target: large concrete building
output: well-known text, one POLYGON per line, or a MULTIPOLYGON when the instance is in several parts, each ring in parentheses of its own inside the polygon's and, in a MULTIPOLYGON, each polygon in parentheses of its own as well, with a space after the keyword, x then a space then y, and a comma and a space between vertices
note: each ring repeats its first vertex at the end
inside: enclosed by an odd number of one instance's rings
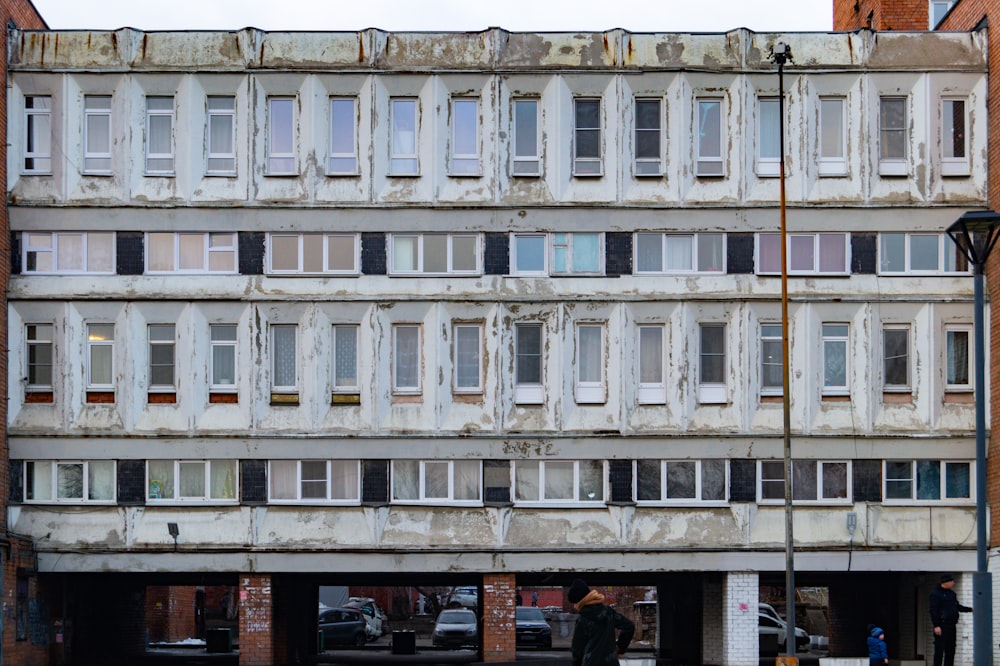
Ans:
POLYGON ((11 529, 36 540, 38 584, 48 596, 37 622, 60 629, 56 663, 127 662, 144 649, 147 586, 225 584, 238 587, 240 664, 296 663, 315 651, 315 602, 317 585, 443 583, 480 585, 484 661, 514 658, 513 603, 519 585, 564 584, 581 573, 595 584, 645 585, 658 590, 657 654, 676 664, 758 664, 758 589, 783 583, 785 570, 778 148, 785 127, 790 265, 791 408, 797 578, 801 584, 829 588, 830 654, 857 654, 869 620, 887 627, 895 656, 930 656, 926 593, 945 569, 963 582, 975 567, 974 435, 971 359, 972 279, 943 230, 965 211, 988 205, 986 32, 791 34, 508 33, 274 33, 260 32, 144 33, 124 28, 116 32, 11 31, 7 163, 13 269, 8 296, 11 529), (791 47, 782 117, 772 50, 779 41, 791 47), (98 631, 109 620, 125 629, 112 645, 98 631))

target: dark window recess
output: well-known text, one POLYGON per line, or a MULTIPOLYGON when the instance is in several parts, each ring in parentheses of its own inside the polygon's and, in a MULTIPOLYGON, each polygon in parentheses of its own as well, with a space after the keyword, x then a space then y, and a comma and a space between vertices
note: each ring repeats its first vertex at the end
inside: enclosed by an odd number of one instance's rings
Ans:
POLYGON ((387 275, 386 238, 385 233, 362 233, 361 238, 361 263, 362 273, 368 275, 387 275))
POLYGON ((265 460, 247 459, 240 461, 240 487, 242 504, 265 504, 268 496, 267 489, 267 477, 266 470, 267 464, 265 460))
POLYGON ((604 273, 608 276, 616 276, 632 274, 633 237, 631 233, 623 232, 608 232, 605 236, 606 269, 604 273))
POLYGON ((509 256, 510 238, 508 234, 504 233, 486 233, 484 236, 484 274, 489 275, 504 275, 509 274, 509 256))
POLYGON ((726 238, 727 274, 754 274, 754 233, 727 233, 726 238))
POLYGON ((853 487, 853 502, 882 502, 881 492, 882 482, 882 466, 880 460, 862 459, 852 461, 853 487))
POLYGON ((389 460, 363 460, 362 465, 362 503, 372 505, 386 505, 389 501, 389 460))
POLYGON ((244 275, 260 275, 264 273, 264 261, 266 234, 262 232, 239 232, 238 236, 239 266, 239 274, 244 275))
POLYGON ((852 232, 851 237, 851 272, 854 274, 876 274, 877 270, 877 235, 874 233, 860 233, 852 232))
POLYGON ((23 473, 23 462, 20 460, 10 460, 10 469, 9 502, 13 504, 21 504, 24 500, 23 473))
POLYGON ((633 482, 632 475, 632 462, 628 460, 611 460, 609 466, 609 477, 611 492, 610 500, 614 503, 633 503, 633 499, 632 486, 633 482))
POLYGON ((145 505, 145 460, 118 460, 117 465, 117 496, 119 505, 145 505))
POLYGON ((510 461, 504 460, 485 460, 483 469, 485 494, 485 503, 495 505, 508 505, 512 504, 510 486, 510 461))
POLYGON ((142 275, 144 271, 144 234, 140 232, 116 232, 116 272, 120 275, 142 275))
POLYGON ((730 490, 729 494, 731 502, 756 502, 756 474, 757 466, 755 460, 730 460, 730 490))
POLYGON ((12 275, 16 275, 22 273, 21 256, 21 234, 18 232, 11 232, 11 254, 10 258, 11 272, 12 275))

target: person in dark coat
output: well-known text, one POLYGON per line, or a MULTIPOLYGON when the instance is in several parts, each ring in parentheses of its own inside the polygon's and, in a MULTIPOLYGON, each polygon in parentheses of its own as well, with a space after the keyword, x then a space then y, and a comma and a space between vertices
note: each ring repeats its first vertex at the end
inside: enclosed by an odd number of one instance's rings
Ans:
POLYGON ((869 666, 885 666, 888 662, 888 655, 886 643, 884 639, 884 632, 880 627, 869 625, 869 635, 867 639, 867 643, 869 654, 869 666))
POLYGON ((576 579, 571 584, 567 597, 579 614, 575 628, 571 646, 572 659, 574 666, 618 666, 619 657, 624 654, 633 636, 635 629, 634 623, 604 603, 604 596, 593 590, 581 579, 576 579))
POLYGON ((934 633, 934 651, 933 666, 954 666, 957 633, 956 628, 960 612, 973 612, 972 608, 959 603, 953 589, 955 585, 954 578, 949 574, 945 574, 940 577, 940 584, 930 593, 929 607, 934 633))

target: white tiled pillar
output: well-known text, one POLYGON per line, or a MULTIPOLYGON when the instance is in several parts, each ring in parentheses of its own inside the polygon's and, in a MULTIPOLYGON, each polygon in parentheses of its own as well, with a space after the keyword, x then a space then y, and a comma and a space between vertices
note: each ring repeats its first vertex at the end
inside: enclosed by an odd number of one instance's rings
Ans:
MULTIPOLYGON (((974 655, 973 628, 973 619, 971 614, 961 612, 957 628, 957 638, 955 656, 955 664, 972 664, 974 655)), ((956 585, 954 590, 960 604, 971 607, 973 603, 973 573, 955 573, 956 585)))
POLYGON ((722 600, 722 666, 756 666, 759 662, 758 622, 759 578, 757 572, 731 572, 724 577, 722 600))

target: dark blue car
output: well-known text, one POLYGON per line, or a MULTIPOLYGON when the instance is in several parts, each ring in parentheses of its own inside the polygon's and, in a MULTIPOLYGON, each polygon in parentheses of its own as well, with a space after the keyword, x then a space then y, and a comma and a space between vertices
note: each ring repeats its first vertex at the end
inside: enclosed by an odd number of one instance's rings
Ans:
POLYGON ((322 645, 324 649, 334 645, 350 645, 356 647, 363 647, 367 641, 366 628, 366 622, 360 610, 356 608, 327 608, 320 610, 318 618, 318 631, 322 638, 322 645))

